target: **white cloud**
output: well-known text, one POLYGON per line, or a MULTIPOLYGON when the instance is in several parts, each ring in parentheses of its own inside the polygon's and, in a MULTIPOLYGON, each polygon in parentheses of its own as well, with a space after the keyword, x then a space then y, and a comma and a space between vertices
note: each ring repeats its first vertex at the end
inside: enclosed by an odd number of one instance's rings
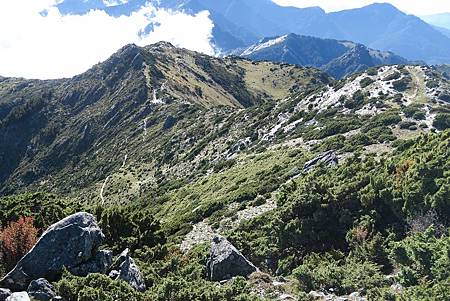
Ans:
POLYGON ((129 1, 127 0, 103 0, 103 3, 107 6, 113 6, 127 3, 129 1))
POLYGON ((376 1, 372 0, 272 0, 281 5, 288 5, 300 7, 320 6, 327 11, 335 11, 352 8, 361 7, 372 3, 381 2, 391 3, 392 4, 401 10, 411 14, 422 15, 433 14, 445 12, 450 12, 450 0, 380 0, 376 1))
POLYGON ((153 19, 154 22, 160 23, 160 26, 155 27, 154 31, 145 38, 141 43, 146 44, 154 43, 163 40, 182 47, 195 50, 212 55, 214 52, 210 40, 212 37, 213 22, 209 19, 209 12, 207 11, 200 12, 196 15, 192 16, 179 12, 175 13, 163 10, 160 10, 153 19))
POLYGON ((0 0, 0 75, 45 79, 50 78, 69 77, 87 70, 94 64, 107 58, 125 44, 130 43, 145 45, 162 40, 168 41, 178 46, 200 51, 212 55, 214 51, 210 43, 213 25, 208 12, 202 12, 194 16, 190 16, 182 13, 156 9, 149 5, 134 13, 129 16, 112 17, 99 10, 91 11, 85 15, 63 15, 53 6, 58 0, 0 0), (157 22, 161 24, 146 36, 138 35, 150 22, 157 22), (45 10, 49 11, 45 17, 39 13, 45 10))

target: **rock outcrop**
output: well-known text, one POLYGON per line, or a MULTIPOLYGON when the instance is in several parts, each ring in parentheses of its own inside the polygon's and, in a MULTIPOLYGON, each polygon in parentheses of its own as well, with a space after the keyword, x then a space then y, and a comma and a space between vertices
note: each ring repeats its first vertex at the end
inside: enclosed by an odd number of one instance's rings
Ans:
POLYGON ((88 213, 80 212, 67 217, 51 226, 47 229, 35 245, 17 264, 15 268, 11 271, 0 281, 0 285, 11 289, 17 291, 26 289, 31 281, 36 279, 43 278, 51 280, 56 279, 61 273, 64 267, 70 271, 89 261, 95 256, 98 246, 102 243, 104 236, 97 224, 94 216, 88 213))
POLYGON ((5 300, 8 301, 30 301, 30 297, 28 296, 27 292, 15 292, 17 293, 13 293, 5 300))
POLYGON ((318 165, 322 163, 325 165, 330 167, 335 166, 338 164, 338 159, 335 152, 333 151, 328 151, 324 153, 305 163, 303 169, 304 172, 307 172, 311 170, 318 165))
POLYGON ((38 279, 31 282, 27 291, 29 296, 33 298, 34 300, 43 301, 49 301, 54 299, 57 295, 54 290, 54 288, 46 279, 42 278, 38 279))
POLYGON ((348 295, 344 296, 338 296, 332 293, 320 291, 311 291, 310 293, 309 291, 309 296, 315 300, 319 300, 340 301, 367 301, 367 298, 363 296, 358 292, 354 292, 348 295))
POLYGON ((144 281, 143 276, 138 267, 130 256, 129 248, 121 253, 112 266, 112 270, 109 275, 112 279, 117 280, 122 280, 128 283, 134 288, 139 291, 145 291, 146 287, 144 281))
POLYGON ((0 288, 0 301, 4 301, 13 293, 8 289, 6 289, 0 288))
POLYGON ((242 255, 229 241, 222 237, 217 236, 213 238, 211 245, 210 257, 209 258, 207 264, 208 277, 213 281, 220 281, 229 279, 236 276, 247 276, 258 270, 255 266, 242 255))
POLYGON ((73 274, 80 276, 86 276, 91 273, 96 273, 107 274, 112 264, 112 251, 106 250, 99 250, 93 258, 88 261, 81 264, 75 267, 70 270, 73 274))

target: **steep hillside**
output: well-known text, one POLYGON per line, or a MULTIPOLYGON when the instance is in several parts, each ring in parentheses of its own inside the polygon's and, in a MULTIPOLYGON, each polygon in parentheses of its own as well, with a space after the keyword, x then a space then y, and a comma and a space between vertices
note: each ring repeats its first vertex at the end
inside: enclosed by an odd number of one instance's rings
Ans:
POLYGON ((29 189, 37 189, 61 193, 87 201, 115 202, 144 196, 166 181, 183 179, 189 182, 217 170, 243 155, 282 145, 300 146, 317 149, 331 137, 346 145, 345 141, 356 139, 353 145, 370 152, 389 151, 391 141, 415 136, 436 127, 441 130, 447 128, 449 104, 448 81, 432 68, 415 66, 395 66, 375 68, 342 80, 332 82, 326 75, 314 69, 266 62, 253 62, 237 58, 217 59, 181 49, 163 43, 143 48, 131 45, 124 48, 104 63, 98 65, 86 73, 72 79, 42 82, 16 79, 2 79, 1 86, 2 140, 8 142, 1 146, 3 194, 29 189))
MULTIPOLYGON (((199 151, 205 136, 212 136, 221 122, 226 124, 228 115, 243 108, 284 99, 290 94, 314 88, 319 84, 328 82, 330 78, 318 71, 286 65, 282 66, 271 63, 254 63, 246 60, 232 59, 221 60, 177 48, 165 43, 142 48, 132 45, 126 46, 105 62, 74 78, 54 81, 43 81, 3 78, 0 84, 0 126, 1 130, 0 163, 2 167, 0 178, 3 193, 23 187, 33 186, 68 191, 72 188, 85 186, 106 177, 114 170, 127 166, 132 162, 139 162, 140 168, 150 174, 173 161, 179 164, 187 160, 189 170, 196 168, 199 163, 187 159, 199 151)), ((233 131, 227 125, 223 131, 233 131)), ((218 148, 227 148, 222 142, 218 148)))
POLYGON ((232 53, 239 56, 259 61, 267 61, 280 62, 305 66, 311 66, 320 68, 335 78, 341 78, 349 74, 366 70, 370 67, 383 65, 406 64, 407 60, 392 53, 369 49, 363 45, 347 41, 342 41, 289 34, 281 37, 263 39, 259 43, 242 50, 234 51, 232 53))
MULTIPOLYGON (((160 43, 143 48, 128 45, 84 74, 68 79, 46 81, 0 78, 0 141, 0 207, 0 278, 12 269, 24 252, 11 255, 9 242, 16 239, 14 232, 29 238, 74 212, 85 211, 94 215, 105 236, 99 253, 121 258, 121 251, 129 247, 134 265, 140 268, 142 285, 133 287, 118 278, 112 263, 102 271, 80 276, 72 270, 50 274, 55 292, 67 300, 159 300, 163 301, 208 300, 299 300, 345 298, 359 300, 424 300, 444 300, 448 292, 450 242, 448 238, 449 216, 450 82, 435 67, 399 65, 375 67, 336 81, 317 69, 237 58, 218 59, 160 43), (223 271, 224 279, 212 274, 213 265, 231 262, 223 271), (260 270, 251 274, 238 271, 245 263, 260 270), (229 244, 217 246, 221 240, 215 236, 225 237, 229 244)), ((1 285, 20 286, 0 280, 1 285)))

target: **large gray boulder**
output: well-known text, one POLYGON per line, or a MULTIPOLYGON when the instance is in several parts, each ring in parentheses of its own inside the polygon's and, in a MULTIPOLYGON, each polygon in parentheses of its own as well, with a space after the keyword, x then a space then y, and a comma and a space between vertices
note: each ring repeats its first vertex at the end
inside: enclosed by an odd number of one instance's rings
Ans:
POLYGON ((213 281, 220 281, 229 279, 236 276, 243 276, 245 277, 258 270, 255 266, 242 255, 229 241, 222 237, 217 236, 213 238, 211 245, 211 249, 209 258, 207 262, 207 270, 209 278, 213 281))
POLYGON ((146 288, 143 276, 138 267, 130 256, 129 249, 125 249, 119 256, 116 260, 113 265, 112 270, 109 275, 112 279, 117 280, 122 280, 126 282, 131 286, 137 290, 143 292, 146 288))
POLYGON ((12 294, 11 290, 2 288, 0 288, 0 301, 4 301, 12 294))
POLYGON ((30 301, 30 299, 27 293, 28 292, 17 292, 12 294, 5 300, 8 301, 30 301))
POLYGON ((81 264, 69 270, 75 275, 82 276, 86 276, 91 273, 96 273, 107 274, 111 267, 112 263, 112 251, 106 250, 98 251, 94 257, 88 261, 81 264))
POLYGON ((329 167, 331 167, 336 166, 339 162, 335 152, 333 151, 328 151, 319 155, 313 159, 305 163, 304 166, 303 170, 304 172, 308 172, 310 171, 318 165, 323 163, 325 165, 329 167))
POLYGON ((43 301, 49 301, 55 298, 57 295, 54 290, 54 288, 46 279, 42 278, 38 279, 31 282, 27 291, 29 296, 33 298, 34 300, 43 301))
POLYGON ((59 277, 65 266, 69 271, 90 260, 96 253, 98 246, 102 243, 104 236, 97 224, 94 216, 84 212, 80 212, 67 217, 48 228, 43 234, 36 244, 0 282, 0 285, 11 289, 17 291, 26 289, 32 280, 42 278, 53 280, 59 277))

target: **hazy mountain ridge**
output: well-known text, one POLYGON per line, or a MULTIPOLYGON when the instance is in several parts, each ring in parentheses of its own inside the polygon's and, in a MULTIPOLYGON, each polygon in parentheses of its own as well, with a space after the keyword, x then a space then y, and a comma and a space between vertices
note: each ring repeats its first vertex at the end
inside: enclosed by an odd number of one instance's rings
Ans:
MULTIPOLYGON (((304 8, 282 7, 269 0, 221 0, 217 1, 209 0, 176 0, 174 1, 152 1, 155 6, 186 12, 192 14, 206 9, 211 13, 210 17, 214 24, 213 35, 213 42, 217 48, 226 51, 249 46, 264 38, 285 35, 290 33, 341 40, 348 40, 363 44, 367 47, 384 51, 391 51, 409 60, 416 61, 424 61, 430 64, 450 63, 450 38, 415 16, 405 14, 390 4, 386 3, 377 3, 360 8, 328 13, 318 7, 304 8)), ((126 4, 110 7, 92 0, 81 3, 74 1, 67 0, 57 5, 63 12, 83 14, 94 8, 102 9, 113 16, 126 15, 136 10, 145 3, 141 0, 131 0, 126 4)))
POLYGON ((349 74, 363 71, 371 67, 383 65, 406 64, 407 60, 390 52, 384 52, 367 48, 363 45, 347 41, 341 41, 329 39, 322 39, 294 34, 290 34, 280 37, 263 39, 259 43, 242 50, 232 51, 233 54, 259 61, 267 61, 282 62, 296 65, 317 67, 328 73, 336 78, 341 78, 349 74))

